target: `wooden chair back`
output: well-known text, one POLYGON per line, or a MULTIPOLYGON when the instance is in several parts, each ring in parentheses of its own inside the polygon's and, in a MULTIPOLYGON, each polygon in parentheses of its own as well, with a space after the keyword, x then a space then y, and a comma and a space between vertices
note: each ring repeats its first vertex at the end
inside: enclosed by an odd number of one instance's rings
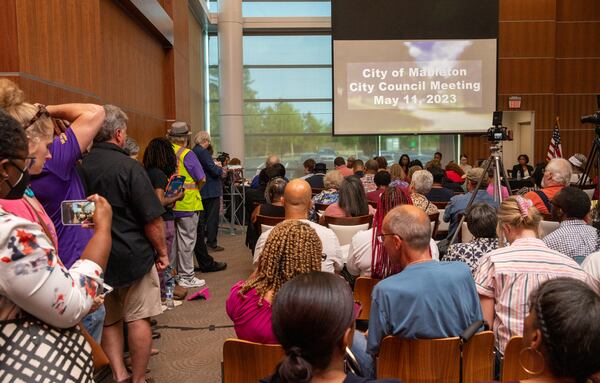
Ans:
POLYGON ((439 219, 440 213, 438 212, 439 213, 429 214, 429 219, 431 223, 431 229, 432 227, 431 233, 431 237, 434 238, 436 237, 439 226, 439 219))
POLYGON ((269 376, 273 374, 277 365, 284 356, 284 349, 279 345, 271 345, 255 343, 236 339, 227 339, 224 343, 223 348, 222 383, 238 383, 257 382, 261 379, 269 376))
POLYGON ((462 378, 462 383, 472 383, 484 381, 493 381, 494 371, 494 362, 495 358, 494 353, 494 335, 492 331, 483 331, 472 336, 464 346, 462 358, 462 367, 463 371, 462 378))
POLYGON ((256 216, 255 229, 259 236, 262 233, 263 229, 271 228, 275 226, 279 223, 285 220, 285 218, 283 217, 276 217, 264 216, 260 214, 256 216))
POLYGON ((460 341, 458 337, 438 339, 422 339, 414 340, 402 339, 392 336, 387 336, 382 340, 377 363, 377 379, 392 378, 398 378, 405 382, 434 383, 458 383, 460 379, 460 341))
POLYGON ((449 201, 440 202, 434 201, 430 201, 439 209, 445 209, 446 207, 449 203, 449 201))
POLYGON ((380 280, 368 277, 358 277, 355 282, 354 289, 354 300, 361 303, 362 308, 360 314, 356 319, 359 320, 369 320, 371 299, 371 295, 372 291, 375 286, 380 280))
POLYGON ((505 349, 501 372, 501 381, 505 382, 508 381, 522 381, 534 377, 535 375, 530 374, 521 367, 521 363, 529 368, 533 371, 539 371, 544 367, 539 364, 540 360, 537 361, 533 358, 532 353, 527 352, 521 353, 523 348, 522 341, 522 337, 512 337, 509 341, 505 349))
POLYGON ((364 215, 366 216, 348 217, 339 217, 325 216, 325 222, 327 227, 329 224, 343 226, 352 226, 368 224, 369 229, 372 225, 373 219, 373 215, 364 215))
POLYGON ((368 201, 368 204, 375 209, 377 209, 378 205, 378 202, 374 201, 368 201))

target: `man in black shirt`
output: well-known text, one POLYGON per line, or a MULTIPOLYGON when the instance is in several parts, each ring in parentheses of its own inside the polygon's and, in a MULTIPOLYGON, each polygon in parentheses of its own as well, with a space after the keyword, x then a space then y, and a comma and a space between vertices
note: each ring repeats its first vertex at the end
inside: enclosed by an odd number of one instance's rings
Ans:
POLYGON ((160 291, 157 270, 163 270, 169 265, 163 222, 161 216, 165 211, 154 191, 147 174, 143 167, 123 150, 127 137, 126 128, 127 116, 120 108, 110 105, 105 105, 105 120, 100 131, 94 140, 93 148, 83 161, 81 172, 89 194, 97 193, 106 198, 113 208, 112 237, 112 247, 105 274, 105 282, 115 288, 113 292, 107 295, 105 300, 106 314, 101 345, 109 358, 115 381, 122 381, 129 377, 123 361, 123 322, 127 323, 132 361, 133 382, 144 381, 152 343, 152 334, 149 318, 161 313, 160 291))
POLYGON ((443 186, 444 173, 443 169, 436 167, 432 167, 434 168, 428 169, 433 175, 433 183, 432 188, 429 193, 426 194, 426 198, 430 201, 435 202, 449 202, 454 195, 453 191, 443 186))

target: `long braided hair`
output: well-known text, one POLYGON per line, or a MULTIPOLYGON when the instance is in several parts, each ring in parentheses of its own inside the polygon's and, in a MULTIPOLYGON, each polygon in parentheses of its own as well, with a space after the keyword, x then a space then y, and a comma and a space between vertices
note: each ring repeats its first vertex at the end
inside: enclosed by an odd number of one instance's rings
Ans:
POLYGON ((406 188, 396 187, 388 187, 382 193, 377 205, 377 210, 373 221, 372 240, 372 269, 371 274, 372 278, 382 279, 394 274, 400 272, 399 267, 392 264, 389 258, 385 248, 377 239, 377 235, 381 234, 383 224, 383 220, 386 214, 395 207, 401 205, 408 204, 412 205, 412 201, 406 188))
POLYGON ((261 305, 265 296, 269 291, 273 291, 273 297, 285 282, 300 274, 321 270, 322 250, 322 243, 315 230, 305 223, 298 220, 285 220, 274 227, 270 232, 260 256, 258 267, 255 277, 246 281, 240 290, 241 296, 254 287, 260 298, 259 305, 261 305))

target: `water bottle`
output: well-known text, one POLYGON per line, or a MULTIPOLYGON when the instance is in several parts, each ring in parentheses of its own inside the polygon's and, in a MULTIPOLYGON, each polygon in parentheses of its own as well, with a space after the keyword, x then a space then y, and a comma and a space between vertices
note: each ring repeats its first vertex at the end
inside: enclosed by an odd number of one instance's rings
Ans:
POLYGON ((175 308, 175 306, 173 298, 173 294, 174 286, 173 284, 170 280, 167 284, 166 289, 166 304, 167 310, 171 310, 171 309, 175 308))

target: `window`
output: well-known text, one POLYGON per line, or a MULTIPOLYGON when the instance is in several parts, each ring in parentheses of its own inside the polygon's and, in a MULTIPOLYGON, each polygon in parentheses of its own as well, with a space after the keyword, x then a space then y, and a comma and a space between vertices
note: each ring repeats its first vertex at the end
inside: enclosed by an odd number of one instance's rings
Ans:
MULTIPOLYGON (((380 155, 385 156, 389 162, 397 162, 402 154, 406 153, 413 159, 418 159, 425 163, 431 159, 436 151, 440 150, 449 161, 457 152, 458 136, 423 135, 419 136, 356 136, 332 137, 332 117, 331 36, 322 34, 282 35, 246 34, 243 39, 244 89, 244 124, 246 157, 244 163, 248 177, 261 167, 269 154, 278 154, 287 170, 288 177, 292 178, 303 174, 303 162, 310 157, 319 162, 325 162, 328 169, 333 169, 333 159, 338 155, 346 158, 351 155, 364 160, 380 155)), ((219 149, 219 103, 218 43, 217 36, 209 36, 209 95, 210 129, 215 145, 219 149)), ((365 134, 370 130, 366 125, 365 134)))
POLYGON ((243 1, 243 16, 246 17, 330 17, 331 13, 331 5, 330 1, 319 1, 243 1))

